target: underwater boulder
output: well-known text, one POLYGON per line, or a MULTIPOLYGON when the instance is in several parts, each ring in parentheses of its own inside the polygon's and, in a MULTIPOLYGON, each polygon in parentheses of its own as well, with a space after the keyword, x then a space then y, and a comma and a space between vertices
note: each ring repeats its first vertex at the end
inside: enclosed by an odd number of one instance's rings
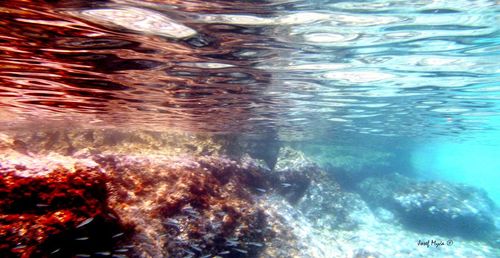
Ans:
POLYGON ((381 175, 387 171, 392 169, 396 166, 401 167, 402 160, 407 160, 399 154, 389 152, 375 147, 335 145, 336 146, 320 145, 307 145, 302 147, 305 153, 314 157, 314 161, 318 163, 322 168, 335 178, 338 183, 345 189, 353 190, 356 184, 366 178, 381 175))
POLYGON ((226 255, 233 257, 243 257, 254 256, 262 250, 267 224, 265 214, 255 201, 254 187, 267 188, 264 178, 260 172, 260 168, 248 162, 241 164, 223 157, 207 156, 198 157, 188 156, 181 157, 113 155, 99 155, 94 158, 108 173, 110 177, 109 185, 110 193, 109 204, 116 210, 118 215, 124 222, 134 225, 135 230, 128 244, 132 247, 129 253, 134 257, 196 257, 226 255))
POLYGON ((5 149, 27 150, 25 152, 40 154, 49 154, 53 152, 65 155, 72 155, 81 156, 82 152, 86 152, 91 154, 102 153, 108 153, 113 154, 117 153, 154 154, 173 156, 182 154, 205 155, 225 154, 226 146, 230 144, 232 137, 214 136, 203 134, 172 132, 153 131, 124 128, 87 129, 80 127, 69 130, 62 126, 46 126, 48 128, 34 131, 25 131, 15 132, 8 134, 0 134, 0 150, 5 149), (14 145, 14 140, 18 140, 21 144, 14 145))
POLYGON ((129 228, 121 223, 116 214, 107 204, 106 175, 96 168, 74 163, 71 170, 60 164, 56 165, 48 163, 43 166, 38 158, 26 159, 21 161, 5 160, 0 159, 0 257, 72 257, 79 254, 89 254, 103 252, 108 252, 119 245, 120 239, 112 238, 117 234, 125 234, 129 228))
POLYGON ((460 236, 467 239, 474 239, 487 240, 495 230, 493 215, 497 209, 492 200, 488 198, 487 194, 479 189, 461 184, 454 184, 446 182, 432 181, 418 181, 398 175, 391 177, 387 176, 383 178, 370 178, 363 181, 359 187, 361 192, 369 204, 384 207, 395 212, 401 222, 410 228, 419 231, 450 236, 460 236))
POLYGON ((317 179, 325 175, 319 166, 307 157, 301 152, 287 146, 284 147, 280 148, 276 164, 273 171, 276 178, 277 192, 286 198, 289 202, 293 204, 298 202, 300 198, 304 195, 310 185, 312 180, 317 179))
POLYGON ((316 228, 340 229, 338 228, 348 229, 353 228, 362 223, 364 219, 372 217, 371 211, 358 194, 343 191, 335 179, 323 171, 318 164, 313 161, 302 152, 287 146, 280 149, 280 154, 274 172, 280 183, 277 187, 277 192, 304 214, 316 228))
POLYGON ((373 218, 373 216, 369 208, 358 194, 342 191, 338 184, 333 181, 327 180, 321 183, 313 182, 304 195, 297 203, 295 207, 301 211, 305 217, 309 219, 314 226, 318 228, 334 230, 339 229, 351 230, 373 218))
POLYGON ((239 137, 235 136, 229 137, 226 136, 226 142, 229 143, 225 146, 229 155, 237 157, 247 154, 254 159, 263 160, 269 168, 274 168, 279 154, 281 143, 276 140, 275 139, 274 135, 266 135, 262 137, 252 138, 254 137, 239 137))

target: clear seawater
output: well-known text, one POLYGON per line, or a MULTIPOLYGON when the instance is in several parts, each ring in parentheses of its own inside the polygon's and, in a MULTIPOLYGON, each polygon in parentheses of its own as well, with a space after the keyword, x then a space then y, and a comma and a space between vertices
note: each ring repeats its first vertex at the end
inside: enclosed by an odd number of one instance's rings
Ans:
POLYGON ((439 180, 470 185, 484 190, 496 204, 500 204, 500 2, 493 0, 424 0, 412 1, 390 0, 361 1, 301 0, 206 1, 134 0, 85 1, 73 0, 47 1, 14 1, 0 1, 0 130, 32 130, 50 125, 82 125, 89 128, 123 128, 200 133, 242 135, 258 139, 263 138, 299 149, 330 171, 340 170, 365 174, 398 173, 422 180, 439 180))

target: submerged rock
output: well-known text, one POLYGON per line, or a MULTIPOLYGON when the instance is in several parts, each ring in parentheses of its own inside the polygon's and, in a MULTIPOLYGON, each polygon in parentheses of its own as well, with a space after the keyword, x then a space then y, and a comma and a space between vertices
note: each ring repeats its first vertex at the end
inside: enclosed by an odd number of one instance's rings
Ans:
MULTIPOLYGON (((66 156, 70 155, 78 157, 85 157, 100 153, 115 154, 119 153, 124 154, 132 153, 146 155, 153 154, 157 154, 169 156, 175 156, 183 154, 202 155, 216 155, 224 154, 227 145, 231 143, 232 138, 217 137, 204 134, 195 134, 124 129, 87 129, 81 128, 69 130, 62 128, 49 128, 45 130, 12 132, 8 135, 4 135, 6 148, 13 148, 13 140, 22 140, 30 152, 37 154, 49 154, 53 152, 66 156)), ((0 135, 0 151, 2 146, 2 135, 0 135)))
POLYGON ((95 158, 109 174, 110 204, 124 222, 134 225, 135 231, 130 241, 132 257, 198 257, 208 255, 214 256, 224 254, 239 257, 255 256, 264 245, 264 238, 266 234, 266 217, 263 212, 256 204, 254 197, 254 188, 267 188, 266 181, 259 167, 248 162, 241 164, 223 157, 203 157, 195 158, 190 156, 171 158, 159 156, 142 156, 108 155, 95 158))
POLYGON ((0 253, 2 257, 19 257, 48 256, 53 252, 64 257, 83 255, 109 256, 114 254, 132 257, 200 257, 206 255, 240 257, 256 256, 265 245, 265 237, 272 236, 272 229, 267 228, 266 216, 255 200, 260 193, 254 189, 269 189, 269 184, 259 163, 246 159, 239 163, 224 157, 208 156, 196 157, 134 156, 118 155, 95 155, 91 157, 97 166, 88 167, 71 158, 61 159, 60 163, 53 161, 40 164, 40 155, 9 162, 0 158, 0 253), (70 170, 70 160, 75 161, 70 170))
POLYGON ((279 151, 276 164, 274 168, 274 174, 277 178, 278 182, 277 188, 279 193, 286 198, 289 202, 293 204, 298 202, 300 198, 302 198, 313 180, 322 176, 323 174, 319 167, 301 152, 289 147, 282 147, 279 151))
POLYGON ((315 163, 301 152, 289 147, 284 147, 280 149, 277 163, 274 171, 281 183, 278 188, 278 193, 282 195, 308 218, 315 227, 326 229, 337 229, 341 228, 346 229, 352 228, 368 219, 372 219, 371 211, 358 194, 351 193, 343 191, 338 183, 315 163))
MULTIPOLYGON (((17 150, 1 150, 0 155, 0 257, 7 257, 191 257, 301 257, 308 258, 359 257, 395 257, 403 253, 413 257, 432 257, 437 253, 455 257, 464 250, 472 257, 493 252, 484 245, 442 249, 420 249, 412 247, 417 239, 427 239, 432 236, 404 230, 391 220, 402 220, 414 213, 423 212, 413 199, 423 203, 436 201, 439 213, 434 216, 446 216, 445 207, 452 205, 465 209, 467 205, 460 206, 450 201, 448 194, 459 196, 469 188, 418 182, 402 177, 367 182, 363 194, 376 206, 384 206, 374 216, 364 201, 357 194, 344 191, 338 183, 302 153, 288 147, 282 148, 274 170, 269 169, 264 161, 255 160, 248 155, 242 155, 236 159, 221 155, 200 155, 196 146, 190 154, 180 155, 148 154, 141 152, 134 154, 112 153, 112 148, 97 154, 90 151, 82 151, 71 156, 36 151, 28 156, 17 150), (388 250, 380 248, 388 243, 405 243, 388 250), (431 187, 442 189, 445 197, 437 198, 438 192, 431 187), (418 195, 425 191, 432 196, 424 197, 418 195)), ((125 145, 122 138, 129 139, 130 135, 110 135, 93 132, 92 142, 116 142, 117 146, 125 145)), ((469 189, 469 202, 476 201, 488 205, 478 192, 469 189)), ((33 138, 26 137, 27 146, 38 146, 33 138)), ((467 203, 482 215, 487 213, 475 204, 467 203)), ((6 139, 6 148, 13 147, 13 140, 6 139)), ((83 144, 84 140, 72 140, 75 145, 83 144)), ((137 134, 139 139, 147 139, 147 134, 137 134)), ((62 137, 52 147, 57 150, 62 137)), ((183 147, 188 141, 170 148, 183 147)), ((144 145, 160 142, 147 140, 144 145)))
POLYGON ((416 230, 421 231, 446 235, 456 235, 471 239, 486 239, 495 229, 493 215, 496 211, 495 205, 482 190, 464 185, 433 181, 418 181, 398 175, 381 178, 369 178, 360 183, 359 188, 369 204, 384 207, 395 212, 402 223, 416 230))
POLYGON ((318 228, 333 230, 342 229, 347 230, 351 230, 357 227, 361 224, 364 224, 373 219, 373 215, 366 204, 358 194, 345 192, 341 190, 339 186, 335 182, 329 181, 322 183, 313 183, 295 206, 318 228))
POLYGON ((337 182, 343 187, 351 190, 361 181, 366 178, 385 174, 393 169, 397 167, 404 171, 404 166, 399 163, 406 161, 406 157, 402 157, 400 154, 387 152, 379 149, 360 146, 330 145, 316 145, 313 144, 309 145, 300 146, 301 150, 312 157, 314 161, 334 177, 337 182))
POLYGON ((117 233, 126 232, 127 227, 120 223, 115 214, 107 205, 106 176, 97 169, 76 164, 73 172, 61 166, 53 166, 49 173, 40 173, 36 171, 26 172, 38 166, 18 165, 12 165, 12 163, 1 162, 0 171, 0 257, 46 257, 50 256, 63 257, 71 257, 80 253, 91 253, 103 250, 110 250, 120 241, 111 237, 117 233), (22 173, 15 172, 22 169, 22 173))

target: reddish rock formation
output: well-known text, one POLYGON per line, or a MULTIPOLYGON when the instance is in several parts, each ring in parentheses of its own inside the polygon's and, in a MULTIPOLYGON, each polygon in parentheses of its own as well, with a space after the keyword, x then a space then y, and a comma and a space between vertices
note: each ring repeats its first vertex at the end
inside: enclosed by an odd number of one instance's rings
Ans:
MULTIPOLYGON (((77 158, 52 154, 46 156, 28 155, 13 152, 0 155, 0 257, 100 257, 104 256, 127 257, 202 257, 208 255, 226 257, 256 257, 277 252, 283 248, 284 243, 277 245, 270 242, 276 234, 280 218, 264 212, 262 202, 280 182, 265 165, 247 156, 238 161, 221 156, 179 156, 171 157, 162 155, 82 154, 77 158)), ((286 224, 280 228, 286 232, 286 224)), ((284 242, 291 241, 288 236, 284 242)))
POLYGON ((61 167, 55 169, 48 174, 29 177, 23 177, 12 171, 28 169, 24 166, 18 165, 14 167, 0 166, 0 257, 70 257, 77 254, 91 254, 97 252, 107 252, 119 240, 111 236, 124 231, 115 214, 107 206, 107 199, 106 178, 104 174, 95 169, 83 167, 77 168, 73 172, 61 167))

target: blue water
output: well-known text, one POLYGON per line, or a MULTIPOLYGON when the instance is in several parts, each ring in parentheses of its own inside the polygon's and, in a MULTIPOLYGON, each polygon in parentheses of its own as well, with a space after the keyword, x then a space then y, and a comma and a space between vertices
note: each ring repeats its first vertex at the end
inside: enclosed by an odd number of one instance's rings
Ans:
MULTIPOLYGON (((455 139, 446 138, 442 139, 438 138, 417 144, 412 151, 411 158, 412 167, 421 178, 429 180, 443 180, 471 185, 481 188, 487 191, 490 197, 498 204, 500 204, 500 189, 498 186, 500 183, 500 160, 498 155, 500 152, 500 132, 496 131, 492 131, 487 133, 477 133, 470 138, 462 140, 458 137, 455 139)), ((491 124, 498 128, 499 122, 494 120, 491 124)))

